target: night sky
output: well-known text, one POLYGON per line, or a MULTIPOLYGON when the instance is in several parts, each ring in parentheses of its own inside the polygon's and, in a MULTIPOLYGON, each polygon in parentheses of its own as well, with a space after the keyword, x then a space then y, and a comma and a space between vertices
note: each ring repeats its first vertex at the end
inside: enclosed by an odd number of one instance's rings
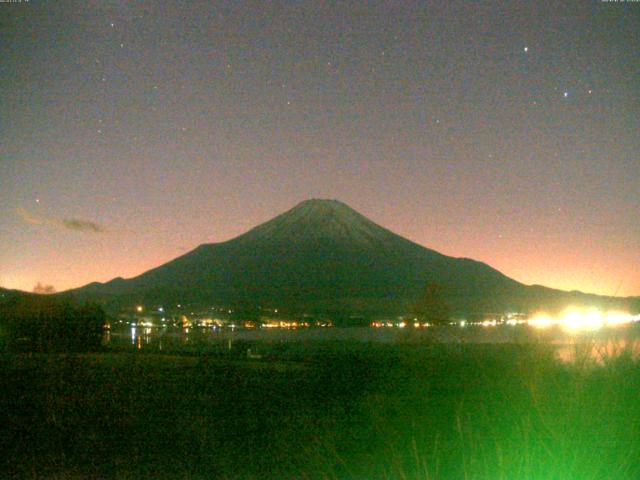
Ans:
POLYGON ((21 3, 0 3, 0 286, 30 290, 39 282, 61 290, 119 276, 132 277, 204 243, 229 239, 311 197, 339 199, 390 230, 441 253, 484 261, 518 281, 606 294, 640 296, 640 2, 563 1, 501 2, 292 2, 87 0, 80 2, 25 0, 21 3))

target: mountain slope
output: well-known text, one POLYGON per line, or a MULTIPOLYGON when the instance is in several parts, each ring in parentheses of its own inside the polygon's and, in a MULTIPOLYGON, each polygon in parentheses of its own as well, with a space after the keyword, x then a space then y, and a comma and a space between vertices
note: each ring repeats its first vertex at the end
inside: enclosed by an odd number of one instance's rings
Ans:
POLYGON ((410 301, 418 297, 427 283, 436 283, 444 287, 455 311, 466 312, 532 308, 531 304, 554 296, 553 290, 544 291, 518 283, 485 264, 468 259, 448 257, 407 240, 376 224, 341 202, 333 200, 308 200, 277 217, 227 242, 201 245, 187 254, 129 280, 118 278, 104 284, 93 283, 76 291, 80 294, 121 298, 149 302, 183 302, 291 307, 299 310, 402 311, 410 301))

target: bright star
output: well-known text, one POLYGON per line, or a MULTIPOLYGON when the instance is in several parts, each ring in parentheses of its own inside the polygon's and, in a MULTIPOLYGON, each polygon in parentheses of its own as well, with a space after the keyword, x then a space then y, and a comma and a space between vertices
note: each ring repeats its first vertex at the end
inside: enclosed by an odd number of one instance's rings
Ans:
POLYGON ((526 45, 524 48, 524 52, 527 53, 528 52, 528 48, 526 45))
POLYGON ((563 95, 564 95, 565 99, 566 98, 570 95, 569 94, 566 90, 563 95))

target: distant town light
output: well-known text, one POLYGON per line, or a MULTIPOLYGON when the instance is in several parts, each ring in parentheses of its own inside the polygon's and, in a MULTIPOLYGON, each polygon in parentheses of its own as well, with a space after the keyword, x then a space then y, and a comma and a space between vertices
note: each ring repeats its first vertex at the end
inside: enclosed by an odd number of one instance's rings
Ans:
POLYGON ((142 312, 143 311, 143 307, 140 305, 139 304, 136 308, 137 313, 138 312, 142 312))

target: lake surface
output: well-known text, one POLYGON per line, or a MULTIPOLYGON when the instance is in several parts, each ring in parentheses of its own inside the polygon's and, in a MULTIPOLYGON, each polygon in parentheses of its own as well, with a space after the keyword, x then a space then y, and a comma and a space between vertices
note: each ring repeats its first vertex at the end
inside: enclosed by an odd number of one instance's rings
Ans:
POLYGON ((558 326, 542 329, 535 328, 530 325, 452 326, 421 328, 326 327, 294 328, 264 328, 242 329, 203 327, 180 328, 167 326, 161 327, 119 326, 105 333, 105 344, 118 350, 218 352, 222 353, 232 351, 236 353, 259 356, 276 348, 295 346, 313 351, 326 344, 402 344, 413 345, 437 343, 454 344, 538 344, 551 345, 558 360, 568 362, 587 358, 599 362, 623 354, 630 355, 634 358, 640 358, 640 324, 634 323, 622 326, 602 328, 595 331, 568 332, 558 326))

